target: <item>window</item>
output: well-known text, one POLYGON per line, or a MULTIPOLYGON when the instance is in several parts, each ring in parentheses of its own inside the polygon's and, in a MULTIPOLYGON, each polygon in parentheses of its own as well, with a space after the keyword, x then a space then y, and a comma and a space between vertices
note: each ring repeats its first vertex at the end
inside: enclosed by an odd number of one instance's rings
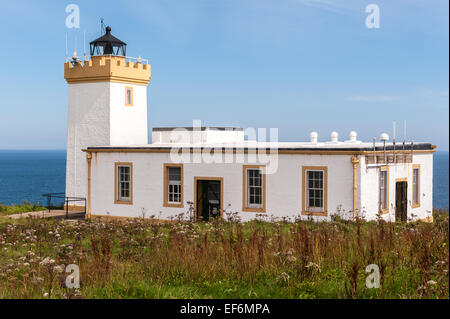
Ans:
POLYGON ((115 163, 115 204, 132 204, 132 163, 115 163))
POLYGON ((327 167, 303 167, 302 171, 303 199, 303 210, 302 214, 306 215, 327 216, 327 167))
POLYGON ((385 213, 389 212, 389 168, 387 167, 381 167, 380 171, 379 180, 379 201, 380 211, 381 213, 385 213))
POLYGON ((168 202, 173 204, 174 203, 179 204, 181 201, 181 168, 179 167, 169 167, 168 170, 168 202))
POLYGON ((415 208, 420 206, 420 164, 414 164, 413 167, 413 200, 412 207, 415 208))
POLYGON ((164 207, 183 207, 183 164, 164 164, 164 207))
POLYGON ((133 88, 131 87, 125 87, 125 105, 128 106, 133 106, 133 88))
POLYGON ((260 165, 245 165, 243 168, 243 211, 254 212, 265 212, 266 176, 264 171, 265 167, 260 165))

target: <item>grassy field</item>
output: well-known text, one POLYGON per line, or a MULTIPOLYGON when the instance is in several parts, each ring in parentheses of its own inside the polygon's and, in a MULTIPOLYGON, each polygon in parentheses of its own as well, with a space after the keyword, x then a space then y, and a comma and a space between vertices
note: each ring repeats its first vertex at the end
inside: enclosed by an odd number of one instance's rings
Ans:
POLYGON ((121 222, 44 220, 40 219, 26 219, 13 222, 4 218, 0 218, 0 298, 449 298, 449 223, 448 212, 436 212, 435 223, 394 224, 383 222, 364 222, 352 223, 340 220, 318 223, 305 221, 294 223, 269 223, 258 221, 243 224, 233 222, 217 221, 206 223, 162 223, 139 219, 121 222), (81 285, 79 289, 65 289, 65 267, 70 263, 80 267, 81 285), (380 285, 379 289, 366 287, 366 267, 370 264, 378 265, 380 272, 380 285))
POLYGON ((29 212, 46 210, 46 208, 41 206, 37 203, 33 203, 33 204, 26 201, 23 201, 23 203, 14 205, 2 205, 2 203, 0 203, 0 216, 3 216, 16 214, 29 212))

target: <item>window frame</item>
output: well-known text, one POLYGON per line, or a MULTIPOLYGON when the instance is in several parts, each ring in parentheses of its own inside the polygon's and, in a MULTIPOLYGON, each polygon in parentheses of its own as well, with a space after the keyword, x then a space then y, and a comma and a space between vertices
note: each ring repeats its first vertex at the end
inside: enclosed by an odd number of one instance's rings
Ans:
POLYGON ((163 166, 164 183, 163 200, 163 207, 168 207, 183 208, 184 206, 184 169, 183 164, 173 164, 165 163, 163 166), (181 172, 180 171, 181 176, 180 191, 181 192, 180 197, 180 202, 169 202, 169 168, 180 168, 181 172))
POLYGON ((125 106, 131 106, 135 105, 133 103, 133 87, 129 86, 126 86, 125 89, 125 106), (130 94, 130 103, 128 103, 128 91, 129 89, 131 93, 130 94))
POLYGON ((114 169, 115 170, 114 177, 114 203, 117 204, 123 204, 132 205, 133 203, 133 163, 129 162, 115 162, 114 169), (130 172, 129 189, 130 195, 129 200, 125 200, 121 199, 120 194, 119 196, 120 188, 120 183, 119 168, 121 167, 128 167, 130 168, 130 172))
POLYGON ((413 164, 412 169, 412 208, 415 208, 420 207, 421 203, 420 198, 420 193, 421 173, 421 169, 420 164, 413 164), (414 176, 415 171, 418 171, 417 179, 418 179, 415 184, 414 182, 415 174, 414 176), (415 192, 417 186, 417 203, 415 200, 415 192))
POLYGON ((379 211, 382 215, 383 214, 389 213, 390 209, 390 202, 389 195, 390 191, 389 172, 389 166, 381 166, 380 169, 378 179, 378 195, 379 211), (386 172, 385 185, 384 184, 385 197, 384 195, 385 203, 385 208, 383 208, 383 204, 381 201, 381 180, 382 172, 386 172))
POLYGON ((315 216, 328 216, 328 166, 302 166, 302 215, 315 216), (309 210, 307 203, 307 197, 309 186, 306 181, 309 171, 323 171, 323 211, 313 210, 309 210))
POLYGON ((242 212, 251 212, 266 213, 266 189, 267 185, 266 180, 266 165, 243 165, 243 189, 242 194, 243 192, 242 212), (261 170, 261 183, 262 181, 261 189, 262 187, 261 195, 262 197, 260 205, 256 206, 256 204, 249 204, 248 199, 249 190, 248 179, 248 170, 261 170))

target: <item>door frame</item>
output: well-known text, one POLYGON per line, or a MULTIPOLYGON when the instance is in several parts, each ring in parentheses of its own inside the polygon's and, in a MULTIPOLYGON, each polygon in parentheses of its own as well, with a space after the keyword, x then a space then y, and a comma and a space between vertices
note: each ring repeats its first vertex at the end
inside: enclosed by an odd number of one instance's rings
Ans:
MULTIPOLYGON (((395 179, 395 209, 394 213, 396 222, 397 222, 397 183, 402 182, 406 182, 405 196, 406 198, 405 204, 406 216, 406 222, 408 218, 408 178, 404 177, 406 178, 399 178, 395 179)), ((400 221, 403 222, 402 217, 401 215, 400 217, 400 221)))
POLYGON ((194 179, 194 220, 197 220, 198 216, 197 207, 197 182, 200 181, 216 181, 220 182, 220 215, 223 219, 223 177, 205 177, 195 176, 194 179))

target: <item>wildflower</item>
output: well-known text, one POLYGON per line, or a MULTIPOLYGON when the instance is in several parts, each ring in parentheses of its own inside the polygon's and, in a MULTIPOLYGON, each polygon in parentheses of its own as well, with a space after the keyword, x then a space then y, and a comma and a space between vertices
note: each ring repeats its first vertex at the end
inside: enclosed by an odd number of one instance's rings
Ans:
POLYGON ((430 280, 426 283, 429 285, 436 285, 437 283, 437 282, 433 280, 430 280))
POLYGON ((311 267, 315 268, 320 272, 321 270, 318 264, 311 262, 309 262, 306 266, 306 268, 310 268, 311 267))
POLYGON ((40 263, 41 266, 51 265, 55 263, 55 260, 53 259, 49 259, 51 258, 47 257, 42 261, 40 263))
POLYGON ((53 271, 57 273, 61 273, 64 272, 64 267, 61 265, 53 267, 53 271))
POLYGON ((32 280, 33 283, 35 284, 39 283, 43 283, 44 282, 44 278, 40 277, 34 277, 32 280))
POLYGON ((48 297, 49 295, 49 293, 45 293, 44 292, 43 297, 48 297))
POLYGON ((289 274, 288 274, 285 272, 283 272, 282 274, 281 272, 280 279, 283 279, 284 281, 288 281, 290 278, 289 274))
POLYGON ((295 262, 296 261, 296 257, 291 255, 287 257, 287 260, 291 262, 295 262))

